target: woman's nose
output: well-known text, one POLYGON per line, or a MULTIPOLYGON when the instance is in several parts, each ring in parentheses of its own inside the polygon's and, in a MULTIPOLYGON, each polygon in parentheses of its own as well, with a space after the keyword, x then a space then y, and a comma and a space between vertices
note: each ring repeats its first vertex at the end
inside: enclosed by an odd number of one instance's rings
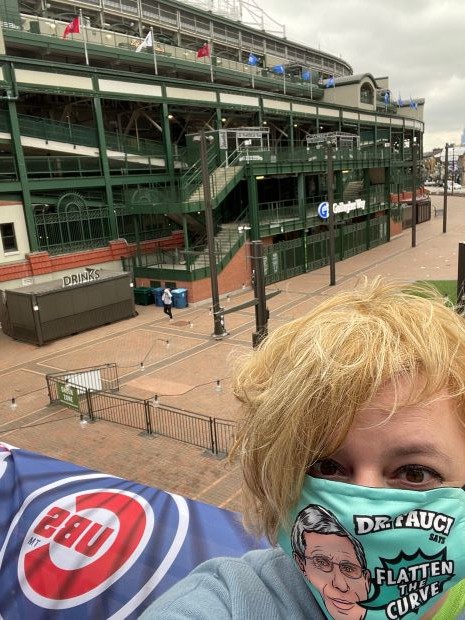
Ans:
POLYGON ((382 473, 374 469, 366 467, 366 468, 361 467, 353 472, 350 482, 357 485, 367 487, 378 488, 382 488, 386 485, 382 473))

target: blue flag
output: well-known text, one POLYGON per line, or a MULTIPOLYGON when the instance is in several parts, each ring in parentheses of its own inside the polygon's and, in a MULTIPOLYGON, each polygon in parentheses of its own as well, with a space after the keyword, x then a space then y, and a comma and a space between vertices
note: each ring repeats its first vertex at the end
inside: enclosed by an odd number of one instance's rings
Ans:
POLYGON ((335 87, 335 81, 334 76, 330 76, 326 84, 326 88, 335 87))
POLYGON ((96 472, 30 452, 0 444, 0 547, 7 561, 2 563, 0 583, 0 617, 7 619, 17 618, 67 620, 116 617, 137 620, 148 605, 205 560, 221 556, 240 556, 252 549, 269 547, 267 541, 254 539, 243 531, 238 514, 127 480, 96 472), (25 534, 36 529, 45 535, 38 538, 25 534), (82 544, 81 551, 70 548, 70 542, 82 544), (29 539, 40 542, 36 548, 28 544, 29 539), (62 536, 61 543, 54 537, 59 531, 62 536), (52 615, 50 602, 56 605, 52 615))
POLYGON ((386 91, 384 94, 384 101, 387 106, 390 102, 390 91, 386 91))
POLYGON ((281 75, 285 74, 285 70, 283 65, 281 64, 282 65, 277 65, 271 68, 271 71, 274 73, 281 75))
POLYGON ((417 107, 417 103, 413 100, 411 94, 410 96, 410 102, 409 104, 410 108, 415 109, 416 111, 417 107))
POLYGON ((399 107, 403 106, 403 101, 399 92, 398 101, 398 105, 399 107))
POLYGON ((302 79, 305 81, 310 81, 312 76, 311 71, 307 70, 303 70, 305 71, 302 71, 302 79))
POLYGON ((252 53, 249 53, 249 55, 247 63, 249 65, 255 66, 258 64, 259 60, 259 58, 252 53))

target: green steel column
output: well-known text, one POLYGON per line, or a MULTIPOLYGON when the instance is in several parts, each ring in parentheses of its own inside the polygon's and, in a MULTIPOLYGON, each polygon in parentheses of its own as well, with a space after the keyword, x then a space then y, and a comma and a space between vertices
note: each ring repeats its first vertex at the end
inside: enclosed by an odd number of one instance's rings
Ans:
POLYGON ((19 179, 21 183, 23 204, 23 209, 26 221, 29 243, 31 251, 37 251, 39 248, 33 212, 32 202, 28 179, 26 164, 21 143, 21 138, 19 125, 15 101, 8 100, 7 104, 8 106, 9 120, 11 129, 12 145, 18 171, 19 179))
POLYGON ((307 230, 305 227, 302 231, 303 254, 304 260, 304 272, 308 272, 308 261, 307 240, 307 230))
POLYGON ((139 217, 139 214, 135 214, 133 218, 134 226, 135 237, 136 247, 136 263, 134 263, 140 267, 142 267, 141 251, 140 240, 139 217))
POLYGON ((305 181, 305 173, 299 173, 297 177, 297 190, 298 198, 299 216, 301 219, 303 225, 305 228, 307 224, 306 201, 306 195, 305 188, 306 190, 305 181))
POLYGON ((343 201, 343 176, 342 171, 335 171, 335 200, 338 201, 343 201))
MULTIPOLYGON (((220 107, 217 107, 215 111, 215 123, 217 131, 221 130, 223 125, 222 120, 222 111, 220 107)), ((219 138, 217 134, 216 139, 216 143, 219 155, 219 159, 220 163, 225 163, 227 155, 227 151, 219 148, 219 138)))
MULTIPOLYGON (((99 96, 94 96, 93 99, 94 114, 96 123, 99 147, 99 156, 105 183, 105 188, 108 207, 108 213, 112 238, 116 239, 118 236, 117 217, 114 208, 113 194, 111 182, 111 178, 109 164, 107 154, 106 140, 101 103, 99 96)), ((98 92, 97 78, 94 78, 94 92, 98 92)))
POLYGON ((294 122, 292 112, 289 117, 289 136, 290 148, 292 155, 294 152, 294 122))
POLYGON ((222 128, 222 111, 220 107, 216 107, 215 112, 216 129, 218 130, 222 128))
POLYGON ((187 271, 191 270, 190 269, 190 264, 189 243, 188 228, 186 215, 184 214, 183 213, 182 218, 183 232, 185 253, 185 258, 187 271))
POLYGON ((386 167, 385 172, 384 195, 385 205, 387 205, 386 211, 387 215, 387 241, 390 242, 390 228, 391 214, 390 191, 391 182, 390 177, 391 171, 390 167, 386 167))
POLYGON ((247 173, 248 208, 250 225, 251 227, 250 235, 251 240, 260 240, 260 225, 258 209, 258 193, 257 182, 254 174, 249 171, 247 173))
POLYGON ((370 198, 370 178, 368 169, 363 169, 364 183, 364 195, 366 202, 367 207, 365 212, 366 214, 366 249, 369 250, 370 248, 370 213, 371 209, 370 198))
POLYGON ((169 113, 168 104, 163 102, 162 107, 162 134, 165 153, 165 159, 166 169, 169 175, 172 176, 174 175, 174 168, 173 151, 171 137, 171 131, 170 122, 168 117, 169 113))

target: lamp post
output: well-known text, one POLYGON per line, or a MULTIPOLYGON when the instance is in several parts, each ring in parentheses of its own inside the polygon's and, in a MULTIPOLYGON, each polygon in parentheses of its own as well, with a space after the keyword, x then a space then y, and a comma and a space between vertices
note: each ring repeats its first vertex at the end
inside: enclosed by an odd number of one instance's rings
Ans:
POLYGON ((256 330, 252 335, 252 342, 254 348, 258 346, 263 339, 267 337, 268 333, 268 312, 266 306, 265 277, 264 270, 263 244, 262 240, 255 240, 251 242, 251 250, 252 258, 254 295, 256 302, 255 308, 256 330))
POLYGON ((417 214, 416 191, 416 181, 417 151, 417 144, 413 138, 412 145, 412 226, 411 247, 416 247, 416 230, 417 214))
POLYGON ((328 139, 326 143, 327 151, 327 182, 328 204, 329 243, 330 282, 330 286, 334 286, 336 283, 335 260, 335 226, 333 206, 334 206, 334 193, 333 150, 333 143, 328 139))
POLYGON ((443 204, 443 233, 446 233, 447 225, 447 195, 448 173, 448 155, 449 145, 450 144, 446 143, 445 148, 445 152, 444 175, 444 181, 443 204))
POLYGON ((220 339, 228 334, 225 329, 224 324, 224 315, 220 306, 219 299, 218 278, 214 242, 214 229, 211 199, 210 178, 208 166, 207 142, 213 141, 213 136, 207 136, 204 130, 201 130, 194 140, 200 143, 200 158, 205 214, 208 253, 209 259, 212 300, 212 309, 214 324, 214 331, 212 335, 217 339, 220 339))

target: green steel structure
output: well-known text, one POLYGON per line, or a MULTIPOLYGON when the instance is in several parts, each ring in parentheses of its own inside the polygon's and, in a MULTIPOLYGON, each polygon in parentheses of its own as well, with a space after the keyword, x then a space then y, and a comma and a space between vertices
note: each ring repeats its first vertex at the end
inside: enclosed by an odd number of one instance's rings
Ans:
MULTIPOLYGON (((342 208, 336 217, 336 253, 339 260, 389 241, 392 198, 414 188, 413 149, 418 149, 416 161, 421 161, 423 134, 423 100, 401 104, 391 99, 388 78, 354 74, 349 64, 338 57, 286 40, 283 28, 250 3, 221 0, 214 12, 198 4, 159 0, 0 0, 0 207, 0 266, 10 265, 9 275, 0 278, 17 282, 13 266, 27 255, 42 252, 61 257, 64 270, 67 255, 107 246, 112 240, 123 239, 136 248, 130 261, 136 277, 157 281, 192 282, 209 276, 199 147, 194 137, 203 129, 212 137, 208 154, 218 267, 221 272, 247 240, 266 239, 265 270, 268 283, 323 266, 328 260, 328 228, 317 207, 327 199, 327 140, 334 142, 334 201, 358 207, 342 208), (146 241, 169 238, 177 231, 182 244, 147 247, 146 241), (80 30, 63 38, 66 25, 80 16, 80 30), (245 8, 259 21, 247 23, 245 8)), ((420 209, 419 221, 430 216, 420 209)))

